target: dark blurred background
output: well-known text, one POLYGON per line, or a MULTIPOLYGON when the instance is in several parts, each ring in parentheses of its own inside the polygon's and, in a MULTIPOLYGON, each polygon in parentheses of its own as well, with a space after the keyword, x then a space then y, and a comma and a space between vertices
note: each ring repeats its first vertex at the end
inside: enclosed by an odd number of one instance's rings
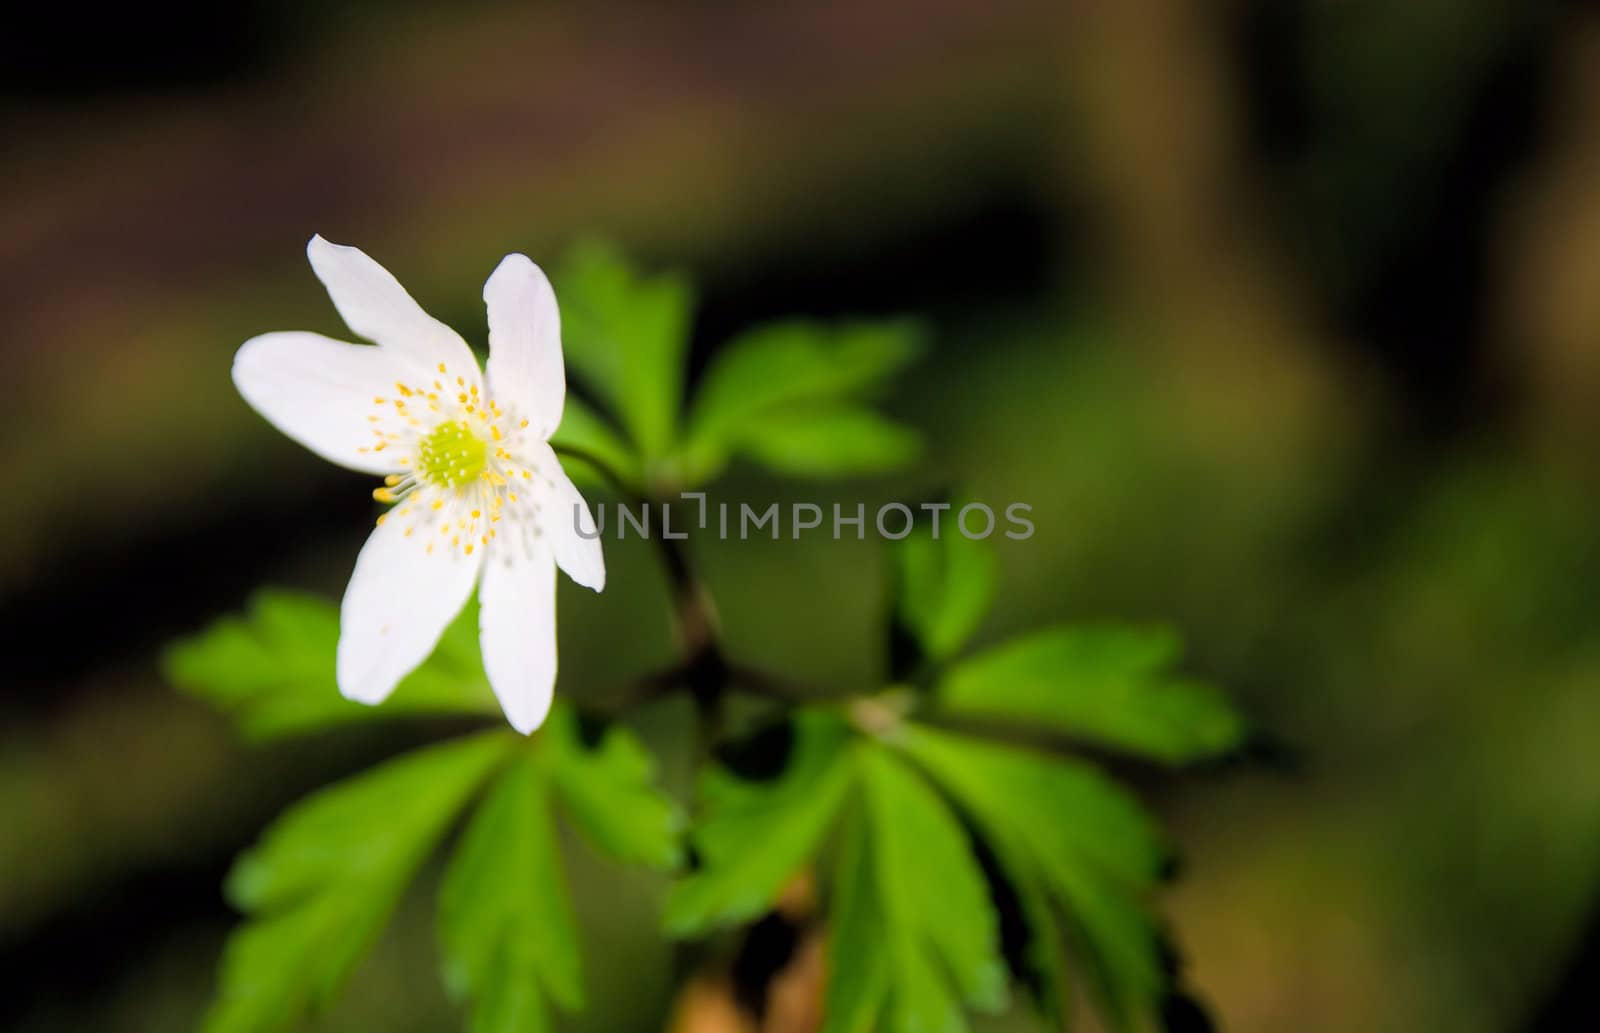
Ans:
MULTIPOLYGON (((956 483, 985 500, 1031 502, 1039 534, 1000 546, 1006 587, 984 638, 1076 616, 1172 620, 1191 639, 1191 669, 1232 689, 1271 745, 1241 764, 1138 784, 1170 823, 1184 862, 1165 905, 1196 989, 1223 1028, 1240 1032, 1600 1029, 1600 459, 1600 13, 1585 5, 1502 0, 1023 0, 753 4, 247 3, 220 5, 24 5, 0 34, 0 295, 5 403, 0 421, 0 616, 9 668, 0 704, 0 1028, 164 1032, 194 1025, 231 917, 218 892, 228 861, 288 800, 428 730, 354 732, 260 750, 242 746, 224 721, 160 682, 159 648, 271 582, 339 593, 372 514, 367 479, 332 468, 275 433, 237 398, 227 373, 234 348, 253 333, 294 327, 346 335, 302 255, 311 232, 363 246, 433 312, 482 341, 481 282, 502 254, 521 249, 549 266, 577 234, 610 235, 649 265, 687 268, 703 284, 696 362, 747 322, 778 315, 925 313, 938 331, 932 352, 891 403, 931 439, 925 468, 897 480, 824 486, 807 497, 871 502, 956 483)), ((736 652, 841 688, 870 688, 882 665, 883 561, 874 543, 695 543, 736 652)), ((574 864, 596 1007, 572 1029, 660 1029, 671 999, 671 959, 652 931, 657 883, 588 858, 574 864)), ((607 546, 613 587, 600 597, 562 588, 562 691, 577 696, 659 661, 668 648, 660 578, 646 551, 607 546)), ((437 983, 428 894, 416 893, 323 1030, 460 1028, 437 983)), ((717 488, 722 497, 758 500, 803 490, 743 471, 717 488)), ((670 713, 646 728, 670 759, 681 751, 670 713)))

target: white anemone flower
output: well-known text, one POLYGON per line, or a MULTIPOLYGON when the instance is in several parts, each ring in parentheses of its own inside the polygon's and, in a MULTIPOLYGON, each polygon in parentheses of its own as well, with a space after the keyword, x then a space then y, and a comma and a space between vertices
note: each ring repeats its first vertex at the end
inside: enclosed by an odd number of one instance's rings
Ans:
POLYGON ((360 250, 315 237, 307 245, 310 263, 351 331, 374 344, 351 344, 308 332, 272 332, 248 340, 236 354, 232 376, 243 398, 277 428, 323 458, 356 471, 385 477, 373 496, 390 504, 361 551, 343 600, 336 669, 341 694, 365 704, 378 704, 433 651, 444 630, 478 586, 482 656, 489 682, 512 726, 526 734, 541 726, 550 708, 556 675, 555 572, 558 566, 578 583, 600 592, 605 578, 602 551, 590 512, 547 441, 562 419, 565 382, 557 302, 540 268, 522 254, 506 255, 484 285, 490 337, 486 379, 461 335, 426 313, 389 272, 360 250))

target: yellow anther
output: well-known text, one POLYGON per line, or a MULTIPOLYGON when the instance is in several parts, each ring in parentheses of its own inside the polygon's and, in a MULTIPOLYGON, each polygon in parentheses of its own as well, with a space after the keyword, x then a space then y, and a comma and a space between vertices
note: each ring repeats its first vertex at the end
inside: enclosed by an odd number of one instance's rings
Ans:
POLYGON ((447 373, 446 364, 441 362, 438 366, 438 371, 442 374, 447 373))

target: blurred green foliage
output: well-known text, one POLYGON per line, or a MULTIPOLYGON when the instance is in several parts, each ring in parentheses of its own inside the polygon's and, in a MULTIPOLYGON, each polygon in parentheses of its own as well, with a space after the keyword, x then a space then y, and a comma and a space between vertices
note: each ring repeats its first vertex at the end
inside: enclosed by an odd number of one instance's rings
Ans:
POLYGON ((640 274, 610 245, 591 240, 575 246, 557 272, 565 352, 580 381, 605 403, 614 424, 569 395, 567 415, 552 442, 584 459, 598 459, 623 486, 639 494, 661 495, 702 486, 719 476, 733 456, 740 455, 788 476, 825 478, 878 473, 903 468, 918 455, 921 440, 914 431, 888 420, 860 402, 863 395, 878 392, 920 352, 921 329, 909 321, 827 324, 792 321, 761 326, 728 342, 706 372, 685 420, 680 417, 694 293, 681 274, 640 274))
POLYGON ((1005 1003, 1005 970, 1000 956, 999 927, 980 868, 970 852, 963 828, 932 788, 900 760, 884 750, 864 749, 855 757, 861 802, 843 859, 832 946, 835 956, 861 968, 829 987, 824 1029, 832 1033, 859 1033, 879 1027, 902 1033, 965 1028, 960 1005, 993 1012, 1005 1003))
MULTIPOLYGON (((871 959, 830 990, 830 1029, 866 1030, 882 1012, 897 1033, 963 1027, 961 1005, 990 1010, 1004 1001, 998 918, 967 836, 981 833, 1026 909, 1029 969, 1045 1013, 1060 1021, 1067 996, 1063 943, 1071 942, 1109 1016, 1125 1025, 1150 1012, 1161 990, 1154 935, 1141 900, 1156 878, 1161 852, 1149 821, 1131 799, 1084 763, 905 720, 902 694, 802 709, 792 717, 794 742, 780 776, 754 783, 717 767, 704 772, 690 838, 698 861, 665 902, 666 932, 686 938, 760 918, 790 881, 818 863, 842 814, 845 844, 835 862, 832 949, 837 959, 871 959), (970 826, 959 821, 935 785, 958 805, 970 826)), ((306 1008, 324 1006, 370 943, 418 866, 487 778, 494 778, 447 870, 440 896, 446 986, 474 1004, 472 1030, 544 1029, 543 991, 568 1011, 583 1006, 578 950, 551 821, 555 801, 598 847, 624 861, 670 870, 682 864, 680 811, 654 787, 655 763, 631 735, 614 724, 594 747, 582 744, 573 712, 563 705, 529 743, 499 731, 425 749, 316 794, 284 815, 234 870, 229 897, 254 918, 236 935, 225 962, 221 995, 206 1028, 218 1033, 288 1029, 306 1008)), ((1096 664, 1026 667, 1014 683, 993 671, 994 701, 936 690, 929 716, 1066 714, 1069 731, 1159 728, 1155 740, 1136 734, 1112 741, 1169 762, 1217 755, 1237 742, 1211 735, 1206 726, 1229 714, 1214 697, 1202 711, 1152 709, 1140 692, 1105 692, 1089 721, 1052 703, 1125 687, 1096 664), (1190 717, 1197 718, 1200 734, 1181 737, 1190 717), (1180 735, 1182 755, 1171 752, 1169 735, 1180 735)), ((284 686, 314 664, 331 665, 333 642, 288 640, 252 659, 284 686)), ((1126 649, 1130 631, 1085 629, 1071 635, 1076 650, 1107 655, 1126 649)), ((216 673, 221 704, 234 704, 228 667, 181 665, 196 692, 216 673)), ((416 713, 403 705, 328 711, 327 724, 416 713)), ((292 725, 263 725, 256 711, 241 709, 240 726, 256 735, 319 727, 304 715, 292 725)), ((445 649, 417 672, 422 679, 459 677, 445 649)), ((956 580, 946 591, 972 592, 974 583, 956 580)))
MULTIPOLYGON (((972 547, 947 518, 944 533, 936 536, 931 523, 916 525, 896 550, 895 617, 904 631, 917 642, 928 657, 939 662, 950 660, 970 639, 989 610, 997 588, 997 572, 992 550, 972 547)), ((951 513, 959 513, 960 504, 951 506, 951 513)))
POLYGON ((228 943, 217 1001, 203 1024, 208 1033, 245 1033, 292 1028, 307 1010, 326 1006, 381 930, 413 875, 494 765, 509 755, 509 737, 497 734, 445 744, 388 762, 346 783, 326 788, 285 814, 265 834, 259 846, 241 857, 227 880, 230 901, 253 917, 228 943))
POLYGON ((1239 746, 1244 731, 1242 722, 1213 688, 1166 673, 1178 654, 1179 638, 1167 629, 1104 626, 1055 629, 1026 636, 954 666, 940 681, 940 698, 949 710, 1001 716, 1060 731, 1168 763, 1182 763, 1217 755, 1239 746))
MULTIPOLYGON (((173 643, 164 655, 165 676, 176 686, 231 714, 246 737, 262 741, 364 719, 370 710, 339 695, 330 658, 338 640, 339 612, 320 596, 269 587, 258 592, 244 615, 224 617, 196 634, 173 643)), ((385 705, 388 712, 421 715, 486 715, 500 712, 483 671, 478 646, 477 606, 474 599, 448 627, 429 662, 405 678, 385 705)))
POLYGON ((553 824, 556 804, 603 851, 628 862, 668 869, 677 865, 680 812, 654 789, 654 766, 640 745, 622 728, 612 728, 593 749, 579 742, 571 713, 559 709, 531 743, 509 732, 489 732, 417 750, 317 793, 287 811, 237 863, 227 883, 230 900, 251 918, 229 941, 218 998, 204 1025, 208 1033, 259 1033, 293 1028, 307 1012, 325 1007, 369 948, 423 861, 436 850, 444 833, 489 782, 446 871, 438 895, 445 985, 456 998, 471 1002, 471 1029, 478 1032, 546 1029, 545 994, 567 1011, 584 1004, 580 954, 553 824))
POLYGON ((550 1025, 542 998, 546 993, 565 1010, 581 1009, 585 999, 576 921, 565 892, 553 888, 565 886, 545 775, 537 756, 530 751, 510 763, 473 817, 446 872, 439 892, 440 934, 445 983, 454 997, 471 1001, 469 1029, 475 1033, 545 1030, 550 1025))
POLYGON ((476 1033, 506 1033, 547 1028, 547 1016, 539 999, 542 988, 565 1011, 581 1009, 585 1001, 579 944, 555 837, 552 807, 556 802, 601 850, 621 860, 667 870, 677 865, 680 816, 676 807, 654 789, 654 764, 635 739, 621 728, 612 728, 595 750, 578 743, 573 715, 564 710, 553 715, 535 748, 519 750, 469 824, 440 888, 440 933, 444 954, 444 980, 455 996, 472 1002, 470 1029, 476 1033))
POLYGON ((803 871, 816 852, 851 787, 851 770, 846 762, 849 730, 835 714, 801 712, 793 718, 794 742, 781 775, 765 782, 750 782, 715 766, 701 774, 697 791, 698 818, 689 834, 700 865, 673 886, 664 908, 665 929, 674 936, 690 937, 721 926, 749 922, 767 911, 790 881, 803 871))

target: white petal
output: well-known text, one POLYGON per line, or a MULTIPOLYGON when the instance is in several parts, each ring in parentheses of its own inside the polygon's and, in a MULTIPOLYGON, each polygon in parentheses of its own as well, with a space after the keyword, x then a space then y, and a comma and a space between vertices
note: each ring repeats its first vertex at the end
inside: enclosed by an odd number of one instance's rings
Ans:
POLYGON ((560 423, 564 403, 565 383, 558 304, 550 284, 542 270, 524 255, 513 253, 504 258, 486 282, 483 293, 488 312, 490 353, 487 366, 490 397, 505 409, 530 420, 530 428, 542 439, 548 439, 560 423))
POLYGON ((372 705, 386 698, 402 678, 424 661, 432 653, 442 633, 469 597, 481 566, 481 557, 466 557, 459 549, 446 547, 421 527, 409 537, 404 534, 408 521, 391 518, 376 528, 361 551, 342 603, 336 677, 343 696, 372 705), (430 542, 436 543, 431 554, 426 551, 430 542))
POLYGON ((543 724, 552 703, 557 667, 557 648, 555 614, 555 563, 547 548, 524 549, 512 544, 493 543, 484 568, 480 589, 480 642, 487 677, 512 727, 527 735, 543 724))
POLYGON ((437 377, 439 364, 445 364, 447 377, 463 376, 469 384, 482 386, 476 360, 458 332, 426 313, 387 270, 356 247, 335 244, 315 235, 308 244, 307 254, 315 272, 347 325, 357 335, 407 356, 437 377))
POLYGON ((380 439, 374 434, 395 419, 393 410, 376 402, 378 398, 393 398, 397 381, 415 378, 414 366, 400 357, 373 346, 352 344, 305 332, 268 333, 248 340, 237 352, 233 366, 233 380, 244 399, 279 430, 325 459, 358 471, 380 474, 396 471, 399 454, 391 449, 373 451, 380 439))
POLYGON ((606 574, 600 538, 588 506, 576 487, 558 466, 554 476, 554 505, 544 530, 559 566, 573 581, 596 592, 604 590, 606 574))
POLYGON ((553 552, 557 564, 574 581, 597 592, 602 591, 605 584, 605 567, 599 532, 584 498, 565 472, 555 452, 546 443, 523 445, 518 460, 533 471, 540 489, 540 507, 537 515, 538 531, 553 552))

